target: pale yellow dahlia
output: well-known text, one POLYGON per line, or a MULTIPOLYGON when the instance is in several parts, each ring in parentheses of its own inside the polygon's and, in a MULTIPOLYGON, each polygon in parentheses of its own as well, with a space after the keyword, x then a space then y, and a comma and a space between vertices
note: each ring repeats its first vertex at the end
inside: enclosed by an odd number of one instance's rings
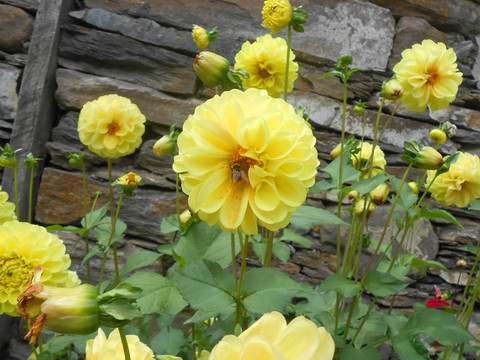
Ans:
POLYGON ((263 20, 262 26, 263 26, 272 30, 272 34, 280 31, 289 25, 292 19, 293 13, 292 7, 289 0, 268 0, 264 2, 264 6, 262 12, 263 20))
MULTIPOLYGON (((124 360, 125 358, 119 331, 120 330, 116 329, 110 333, 108 339, 100 327, 98 330, 98 335, 92 340, 88 340, 86 343, 86 360, 102 360, 106 359, 111 360, 124 360)), ((153 351, 148 346, 141 342, 137 335, 128 335, 126 336, 129 348, 130 356, 132 360, 154 360, 155 358, 153 351)))
POLYGON ((8 221, 0 226, 0 314, 5 313, 12 316, 17 316, 17 297, 28 284, 28 280, 35 267, 40 264, 43 268, 43 273, 41 277, 41 282, 46 285, 55 286, 64 286, 68 279, 68 269, 71 263, 69 255, 65 254, 65 247, 62 241, 55 235, 47 232, 45 228, 27 223, 15 221, 8 221))
MULTIPOLYGON (((235 69, 243 69, 250 75, 250 79, 242 79, 243 89, 251 88, 264 89, 273 97, 278 97, 284 92, 286 65, 287 43, 283 38, 274 38, 268 34, 257 38, 255 42, 251 43, 247 41, 243 44, 241 50, 235 55, 235 69)), ((294 53, 290 49, 290 54, 288 76, 288 91, 292 91, 294 82, 298 75, 298 64, 294 61, 295 57, 294 53)))
POLYGON ((174 170, 181 174, 183 191, 189 196, 190 209, 210 225, 219 224, 224 230, 232 232, 240 230, 249 234, 257 234, 257 223, 271 230, 278 230, 289 223, 291 213, 297 209, 305 200, 309 187, 314 184, 319 163, 315 146, 316 140, 310 128, 301 116, 296 114, 294 108, 283 100, 270 97, 265 91, 250 89, 244 92, 237 90, 231 90, 213 98, 196 108, 195 113, 189 116, 178 139, 179 154, 175 157, 174 170))
POLYGON ((302 316, 296 317, 288 325, 283 315, 277 312, 272 312, 264 315, 251 326, 237 337, 233 335, 227 335, 213 348, 209 360, 216 360, 294 360, 298 359, 307 360, 331 360, 334 354, 335 346, 332 336, 322 327, 317 327, 314 322, 302 316))
POLYGON ((87 102, 83 107, 79 116, 78 128, 80 140, 84 145, 88 146, 89 150, 104 158, 116 158, 125 156, 132 153, 140 146, 145 128, 144 126, 145 116, 140 112, 139 108, 128 99, 115 94, 100 96, 97 100, 87 102))
MULTIPOLYGON (((431 195, 438 203, 447 206, 454 205, 458 207, 465 207, 473 201, 480 198, 480 161, 479 156, 461 152, 456 162, 452 164, 447 172, 439 175, 435 180, 430 188, 431 195)), ((426 187, 433 179, 436 171, 430 169, 426 182, 426 187)))
MULTIPOLYGON (((6 222, 6 221, 15 220, 17 219, 15 213, 15 204, 10 202, 8 202, 8 193, 4 192, 4 191, 0 191, 0 224, 2 224, 6 222)), ((1 190, 1 186, 0 185, 0 190, 1 190)))
POLYGON ((462 73, 458 71, 456 61, 457 57, 453 49, 446 49, 445 43, 436 43, 431 40, 425 40, 420 44, 414 44, 411 49, 407 49, 402 52, 402 59, 393 69, 397 79, 401 82, 403 90, 403 95, 401 101, 405 103, 409 109, 415 111, 424 111, 429 104, 432 111, 442 109, 449 105, 455 98, 458 90, 458 86, 462 83, 462 73))

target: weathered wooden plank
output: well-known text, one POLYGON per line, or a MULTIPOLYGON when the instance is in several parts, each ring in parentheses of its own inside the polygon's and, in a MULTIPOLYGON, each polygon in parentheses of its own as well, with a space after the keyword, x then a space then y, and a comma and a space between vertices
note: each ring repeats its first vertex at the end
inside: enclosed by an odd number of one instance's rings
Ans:
MULTIPOLYGON (((12 129, 11 144, 14 149, 23 148, 18 154, 19 162, 23 162, 24 157, 31 152, 38 158, 45 158, 47 153, 45 145, 49 138, 52 126, 56 116, 56 106, 54 98, 55 84, 55 73, 57 62, 57 51, 61 26, 67 18, 67 14, 74 6, 74 0, 42 0, 39 5, 26 64, 22 81, 19 97, 17 115, 12 129)), ((29 172, 22 164, 18 166, 20 220, 28 220, 29 172)), ((13 197, 14 190, 13 173, 12 169, 6 169, 2 181, 2 187, 13 197)), ((40 161, 40 165, 37 170, 34 182, 34 200, 37 193, 44 163, 40 161)))

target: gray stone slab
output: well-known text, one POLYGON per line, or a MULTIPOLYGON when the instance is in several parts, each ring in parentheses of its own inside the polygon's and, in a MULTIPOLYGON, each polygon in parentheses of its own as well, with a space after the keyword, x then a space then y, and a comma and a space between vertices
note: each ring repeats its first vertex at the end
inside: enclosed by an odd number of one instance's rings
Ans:
POLYGON ((18 68, 4 64, 0 64, 0 118, 7 119, 15 119, 16 114, 18 105, 18 97, 17 92, 18 80, 21 72, 18 68))

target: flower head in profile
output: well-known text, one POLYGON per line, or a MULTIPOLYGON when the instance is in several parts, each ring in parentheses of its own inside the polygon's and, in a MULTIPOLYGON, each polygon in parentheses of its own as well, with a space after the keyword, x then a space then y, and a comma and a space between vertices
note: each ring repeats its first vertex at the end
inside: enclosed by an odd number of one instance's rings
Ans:
POLYGON ((178 138, 179 155, 175 157, 174 170, 181 174, 183 191, 189 196, 190 209, 210 225, 219 224, 224 230, 232 232, 240 230, 249 234, 257 234, 257 223, 271 230, 277 230, 287 225, 291 215, 305 200, 309 187, 314 184, 319 162, 315 146, 316 140, 303 118, 296 114, 294 108, 283 100, 270 97, 265 91, 250 89, 244 92, 237 90, 231 90, 213 98, 196 108, 195 113, 186 120, 183 131, 178 138))
POLYGON ((138 186, 141 180, 140 176, 133 172, 130 172, 120 177, 114 182, 113 181, 112 185, 117 185, 121 186, 122 190, 123 193, 129 196, 130 196, 134 193, 133 192, 138 186))
POLYGON ((289 25, 292 19, 293 15, 293 10, 289 0, 268 0, 264 2, 264 6, 262 12, 263 20, 262 26, 263 26, 272 30, 271 33, 273 34, 278 32, 289 25))
POLYGON ((56 286, 64 286, 68 279, 68 271, 71 261, 69 255, 65 253, 65 245, 57 236, 48 232, 41 226, 15 221, 8 221, 0 226, 0 314, 5 313, 12 316, 17 316, 17 298, 28 283, 30 275, 38 264, 43 266, 43 273, 40 281, 45 285, 56 286))
POLYGON ((453 49, 447 49, 445 45, 441 42, 437 43, 431 40, 425 40, 420 44, 414 44, 411 49, 407 49, 402 52, 402 59, 393 69, 396 75, 397 80, 401 83, 403 90, 403 94, 401 101, 405 103, 410 110, 417 111, 424 111, 428 104, 432 111, 443 109, 449 105, 455 98, 457 94, 458 88, 462 81, 462 73, 458 71, 456 60, 457 58, 453 49))
POLYGON ((128 99, 115 94, 100 96, 98 99, 86 103, 81 110, 79 117, 78 128, 80 140, 91 151, 104 158, 116 158, 125 156, 134 152, 140 145, 142 141, 142 136, 145 130, 144 123, 146 119, 137 106, 128 99))
POLYGON ((193 39, 198 48, 202 50, 207 48, 208 47, 210 42, 209 39, 207 30, 197 25, 193 25, 192 35, 193 39))
POLYGON ((302 316, 296 317, 288 325, 283 315, 277 312, 272 312, 264 315, 247 329, 238 336, 230 335, 225 336, 211 351, 209 360, 247 360, 270 359, 291 359, 314 360, 331 360, 334 354, 335 346, 332 336, 322 327, 317 327, 314 322, 302 316))
MULTIPOLYGON (((243 89, 253 88, 262 89, 267 91, 270 96, 278 97, 282 94, 284 90, 286 67, 287 44, 285 40, 281 38, 274 38, 268 34, 257 38, 255 42, 251 43, 247 41, 243 44, 241 50, 235 55, 235 70, 242 69, 246 71, 250 75, 250 79, 242 79, 243 89)), ((290 55, 288 75, 288 91, 292 91, 294 82, 298 75, 298 64, 294 61, 295 56, 290 49, 290 55)))
MULTIPOLYGON (((437 176, 430 189, 432 197, 441 205, 449 206, 454 205, 458 207, 465 207, 480 196, 480 160, 478 156, 467 153, 460 153, 458 159, 450 167, 448 171, 437 176)), ((435 170, 429 170, 426 182, 427 187, 434 178, 435 174, 435 170)))
MULTIPOLYGON (((101 360, 105 359, 118 360, 123 360, 125 357, 118 328, 111 332, 108 338, 100 327, 98 330, 98 335, 92 340, 88 340, 86 343, 86 360, 101 360)), ((148 346, 141 342, 137 335, 127 335, 126 337, 128 344, 131 359, 140 360, 154 360, 155 358, 153 351, 148 346)))
POLYGON ((8 193, 1 191, 1 185, 0 187, 0 224, 2 224, 8 221, 17 219, 15 213, 15 204, 11 202, 8 201, 8 193))

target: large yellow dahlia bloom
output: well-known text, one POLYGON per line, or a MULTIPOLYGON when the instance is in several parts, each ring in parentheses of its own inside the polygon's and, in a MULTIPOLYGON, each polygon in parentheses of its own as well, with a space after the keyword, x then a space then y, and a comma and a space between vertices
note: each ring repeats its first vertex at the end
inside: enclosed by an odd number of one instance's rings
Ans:
POLYGON ((237 337, 233 335, 227 335, 213 348, 209 360, 294 360, 298 359, 307 360, 331 360, 334 354, 335 346, 332 336, 322 327, 318 327, 311 321, 302 316, 297 317, 288 324, 282 314, 275 312, 264 315, 249 328, 237 337))
POLYGON ((409 110, 418 111, 424 111, 429 104, 432 111, 442 109, 449 105, 455 98, 458 90, 458 86, 462 83, 462 73, 458 71, 456 61, 457 57, 453 49, 447 49, 444 43, 436 43, 431 40, 425 40, 420 44, 414 44, 411 49, 407 49, 402 52, 402 59, 393 69, 397 79, 401 82, 403 89, 403 95, 401 99, 407 106, 409 110))
POLYGON ((116 158, 125 156, 132 153, 140 146, 145 128, 144 126, 145 116, 140 112, 139 108, 128 99, 115 94, 100 96, 97 100, 87 102, 83 107, 79 116, 78 128, 80 140, 84 145, 88 146, 89 150, 104 158, 116 158))
MULTIPOLYGON (((0 191, 0 224, 2 224, 6 222, 6 221, 15 220, 17 219, 15 213, 15 204, 10 202, 8 202, 8 193, 4 192, 4 191, 0 191)), ((0 190, 1 190, 1 186, 0 185, 0 190)))
POLYGON ((17 297, 28 284, 29 277, 37 265, 42 265, 44 270, 41 279, 42 284, 53 286, 64 286, 68 279, 68 269, 71 263, 69 255, 65 254, 65 247, 62 241, 55 235, 47 232, 45 228, 27 223, 15 221, 8 221, 0 226, 0 314, 5 313, 12 316, 17 316, 17 297))
MULTIPOLYGON (((264 89, 273 97, 278 97, 284 92, 286 65, 287 43, 283 38, 274 38, 268 34, 257 38, 255 42, 251 43, 247 41, 243 44, 241 49, 236 55, 234 68, 246 70, 251 77, 248 79, 242 79, 243 89, 251 88, 264 89)), ((292 91, 294 82, 298 75, 298 64, 294 61, 295 55, 290 49, 290 55, 288 75, 288 91, 292 91)))
POLYGON ((265 91, 250 89, 244 92, 237 90, 231 90, 213 98, 196 108, 195 113, 188 118, 178 139, 179 155, 175 156, 174 171, 181 173, 182 189, 189 197, 189 206, 199 217, 210 225, 219 224, 224 230, 233 232, 240 230, 249 234, 257 234, 257 223, 271 230, 277 230, 287 225, 291 215, 305 200, 308 189, 314 183, 319 163, 315 146, 316 140, 304 119, 295 113, 294 108, 283 100, 270 97, 265 91))
MULTIPOLYGON (((105 359, 114 360, 121 360, 125 359, 124 353, 118 328, 110 333, 108 339, 100 327, 98 330, 98 335, 92 340, 88 340, 86 343, 86 360, 101 360, 105 359)), ((153 351, 148 346, 141 342, 137 335, 128 335, 126 336, 129 348, 130 356, 132 360, 154 360, 155 358, 153 351)))
MULTIPOLYGON (((480 161, 479 156, 461 152, 456 162, 452 164, 447 172, 439 175, 435 180, 430 189, 433 198, 440 204, 447 206, 454 205, 458 207, 465 207, 473 201, 480 198, 480 161)), ((435 174, 436 170, 429 170, 426 182, 426 186, 431 183, 435 174)))
POLYGON ((268 0, 264 2, 264 6, 262 12, 263 20, 262 26, 263 26, 272 30, 272 34, 280 31, 289 25, 292 19, 293 15, 293 10, 289 0, 268 0))

